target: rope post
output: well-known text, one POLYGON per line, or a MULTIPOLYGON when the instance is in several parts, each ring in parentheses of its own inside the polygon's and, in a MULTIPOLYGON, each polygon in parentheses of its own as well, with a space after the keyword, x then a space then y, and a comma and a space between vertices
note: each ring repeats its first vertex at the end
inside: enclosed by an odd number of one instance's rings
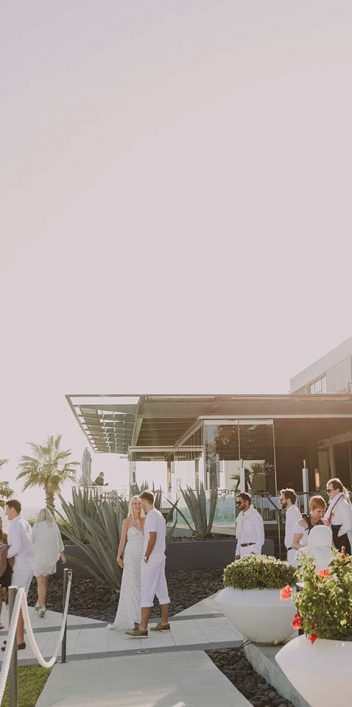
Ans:
MULTIPOLYGON (((8 678, 9 702, 10 707, 18 707, 18 696, 17 673, 17 629, 16 631, 14 643, 11 659, 8 678)), ((10 626, 14 606, 18 589, 16 586, 10 586, 8 592, 9 620, 9 624, 10 626)))
MULTIPOLYGON (((67 636, 67 617, 66 619, 64 632, 62 641, 61 658, 61 663, 66 663, 67 636)), ((67 568, 65 568, 63 578, 63 611, 64 611, 66 599, 68 582, 68 578, 70 570, 67 568)))

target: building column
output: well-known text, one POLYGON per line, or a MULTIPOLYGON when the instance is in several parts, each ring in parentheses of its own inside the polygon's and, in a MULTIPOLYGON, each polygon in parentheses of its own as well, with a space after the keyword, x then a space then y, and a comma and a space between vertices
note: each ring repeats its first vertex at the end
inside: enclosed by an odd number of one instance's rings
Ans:
POLYGON ((335 466, 334 447, 333 443, 332 445, 331 443, 329 446, 329 460, 330 472, 331 478, 334 478, 336 473, 335 466))
POLYGON ((217 425, 209 425, 205 424, 203 432, 204 436, 205 469, 205 475, 206 489, 211 489, 218 488, 219 484, 219 459, 216 453, 216 439, 217 425))

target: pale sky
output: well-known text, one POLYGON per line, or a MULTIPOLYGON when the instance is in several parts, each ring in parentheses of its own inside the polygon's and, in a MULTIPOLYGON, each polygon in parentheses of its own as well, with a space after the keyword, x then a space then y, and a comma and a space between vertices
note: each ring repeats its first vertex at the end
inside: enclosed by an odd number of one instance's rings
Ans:
MULTIPOLYGON (((0 457, 10 457, 5 477, 15 479, 17 463, 29 440, 42 441, 49 433, 63 432, 63 443, 80 459, 86 442, 64 399, 65 393, 288 392, 289 378, 352 334, 350 321, 352 112, 352 3, 348 0, 59 0, 0 0, 0 209, 1 393, 0 457)), ((93 460, 95 471, 103 470, 113 486, 121 465, 105 455, 93 460)), ((29 505, 41 502, 41 493, 26 492, 22 500, 29 505)))

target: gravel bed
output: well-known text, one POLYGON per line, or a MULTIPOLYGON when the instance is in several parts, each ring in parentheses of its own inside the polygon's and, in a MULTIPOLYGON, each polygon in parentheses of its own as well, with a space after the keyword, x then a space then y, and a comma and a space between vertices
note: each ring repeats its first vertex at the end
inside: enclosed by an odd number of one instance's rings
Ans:
POLYGON ((255 707, 292 707, 292 703, 280 696, 278 692, 258 674, 254 670, 241 649, 232 648, 212 651, 207 651, 207 653, 214 663, 235 686, 248 700, 255 707))
MULTIPOLYGON (((280 696, 272 686, 256 673, 241 650, 231 648, 206 652, 215 664, 248 700, 255 707, 287 707, 292 704, 280 696)), ((167 579, 171 603, 171 615, 176 614, 214 593, 222 588, 223 568, 214 568, 210 570, 192 570, 167 572, 167 579)), ((82 578, 74 576, 72 585, 69 612, 73 614, 103 621, 110 622, 114 620, 118 601, 117 595, 108 590, 93 578, 82 578)), ((47 608, 56 611, 62 611, 62 599, 63 585, 62 578, 54 576, 49 581, 49 587, 47 601, 47 608)), ((34 605, 36 600, 36 586, 33 580, 28 596, 29 605, 34 605)), ((160 611, 157 603, 153 611, 153 616, 160 616, 160 611)))

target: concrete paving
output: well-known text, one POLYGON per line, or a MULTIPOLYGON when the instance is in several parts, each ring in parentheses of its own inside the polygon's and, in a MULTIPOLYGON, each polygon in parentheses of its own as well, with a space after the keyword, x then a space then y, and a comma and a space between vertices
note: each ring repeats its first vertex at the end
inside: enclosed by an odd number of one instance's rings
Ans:
MULTIPOLYGON (((171 632, 155 632, 150 631, 148 639, 131 639, 122 631, 107 630, 106 623, 75 616, 69 616, 67 636, 67 660, 80 660, 85 658, 102 657, 110 657, 136 654, 140 652, 178 651, 187 649, 200 650, 239 646, 243 639, 241 634, 235 630, 219 612, 210 613, 206 603, 200 602, 201 606, 197 605, 188 609, 186 614, 180 614, 170 620, 171 632)), ((37 613, 30 608, 31 619, 37 642, 43 655, 47 659, 53 655, 56 646, 61 615, 48 611, 44 619, 39 619, 37 613)), ((27 648, 18 653, 18 663, 23 665, 37 662, 31 648, 27 643, 27 648)), ((4 637, 7 631, 2 631, 4 637)))
MULTIPOLYGON (((56 664, 37 703, 37 707, 74 707, 78 705, 89 707, 209 707, 215 705, 219 707, 245 706, 250 704, 223 674, 215 666, 204 651, 208 649, 237 646, 242 643, 242 637, 213 606, 212 602, 202 601, 170 619, 171 632, 149 632, 148 639, 131 639, 122 631, 107 630, 106 623, 69 615, 67 637, 67 664, 56 664)), ((34 609, 30 609, 31 620, 38 644, 45 658, 51 658, 56 644, 62 614, 48 611, 44 619, 40 619, 34 609)), ((18 664, 34 664, 36 661, 29 646, 18 654, 18 664)))
POLYGON ((55 666, 43 692, 37 703, 37 707, 74 707, 78 705, 86 707, 214 707, 246 707, 251 704, 216 667, 204 652, 196 651, 183 651, 179 652, 150 654, 91 661, 86 660, 55 666))

